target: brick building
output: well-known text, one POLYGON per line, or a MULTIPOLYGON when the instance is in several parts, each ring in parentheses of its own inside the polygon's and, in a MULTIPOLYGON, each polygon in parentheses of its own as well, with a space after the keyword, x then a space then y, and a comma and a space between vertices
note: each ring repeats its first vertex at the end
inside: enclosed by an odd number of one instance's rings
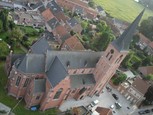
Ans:
POLYGON ((87 96, 92 96, 96 94, 100 95, 104 87, 108 82, 114 74, 122 61, 128 53, 129 46, 132 38, 133 33, 139 22, 142 16, 144 11, 140 13, 140 14, 124 33, 117 39, 110 43, 105 52, 101 52, 87 51, 52 51, 52 49, 48 50, 49 46, 45 42, 40 40, 43 44, 36 43, 34 47, 33 45, 31 50, 26 54, 22 54, 18 55, 10 53, 11 54, 7 57, 6 64, 6 70, 8 74, 8 81, 7 86, 8 94, 13 96, 17 99, 24 98, 26 103, 26 107, 29 108, 33 106, 39 106, 39 110, 43 111, 50 108, 55 107, 59 107, 66 99, 73 98, 77 100, 83 99, 87 96))
POLYGON ((117 90, 128 100, 133 104, 137 105, 138 107, 145 98, 144 96, 148 89, 150 85, 145 81, 141 78, 140 77, 136 77, 134 80, 134 82, 133 80, 131 85, 131 82, 125 82, 120 85, 117 90))

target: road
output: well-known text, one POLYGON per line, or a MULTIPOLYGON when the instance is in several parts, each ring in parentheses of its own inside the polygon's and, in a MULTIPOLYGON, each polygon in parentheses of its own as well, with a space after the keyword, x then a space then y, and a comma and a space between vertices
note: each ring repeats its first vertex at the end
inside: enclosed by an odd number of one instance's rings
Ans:
POLYGON ((8 2, 0 1, 0 6, 7 7, 14 8, 14 5, 13 4, 8 2))

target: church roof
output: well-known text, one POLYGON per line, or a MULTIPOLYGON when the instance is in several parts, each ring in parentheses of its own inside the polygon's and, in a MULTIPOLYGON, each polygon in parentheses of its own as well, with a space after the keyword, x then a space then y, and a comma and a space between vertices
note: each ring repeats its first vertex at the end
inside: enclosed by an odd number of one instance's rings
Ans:
POLYGON ((113 41, 113 45, 120 51, 127 51, 129 48, 131 41, 133 37, 133 35, 139 23, 144 12, 144 9, 137 17, 133 22, 123 33, 119 38, 113 41))

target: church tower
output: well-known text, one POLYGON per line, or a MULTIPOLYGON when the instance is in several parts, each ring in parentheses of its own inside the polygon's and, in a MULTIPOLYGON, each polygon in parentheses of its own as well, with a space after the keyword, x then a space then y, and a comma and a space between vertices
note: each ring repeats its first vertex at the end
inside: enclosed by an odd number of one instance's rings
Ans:
POLYGON ((128 53, 129 48, 130 44, 131 41, 136 28, 138 25, 144 12, 144 9, 137 17, 133 22, 124 32, 119 38, 115 40, 111 43, 110 43, 102 56, 98 62, 95 69, 94 74, 96 82, 95 86, 94 87, 90 93, 89 95, 92 96, 95 94, 100 94, 102 91, 105 85, 108 83, 112 76, 113 76, 120 65, 120 64, 125 57, 128 53))

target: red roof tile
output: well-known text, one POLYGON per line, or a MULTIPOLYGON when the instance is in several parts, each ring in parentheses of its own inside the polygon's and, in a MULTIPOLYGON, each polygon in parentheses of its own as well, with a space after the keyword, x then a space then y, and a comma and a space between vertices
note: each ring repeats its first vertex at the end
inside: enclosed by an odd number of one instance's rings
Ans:
POLYGON ((48 21, 53 18, 54 18, 54 16, 50 10, 49 8, 47 9, 43 12, 42 13, 43 18, 44 17, 46 21, 48 21))

